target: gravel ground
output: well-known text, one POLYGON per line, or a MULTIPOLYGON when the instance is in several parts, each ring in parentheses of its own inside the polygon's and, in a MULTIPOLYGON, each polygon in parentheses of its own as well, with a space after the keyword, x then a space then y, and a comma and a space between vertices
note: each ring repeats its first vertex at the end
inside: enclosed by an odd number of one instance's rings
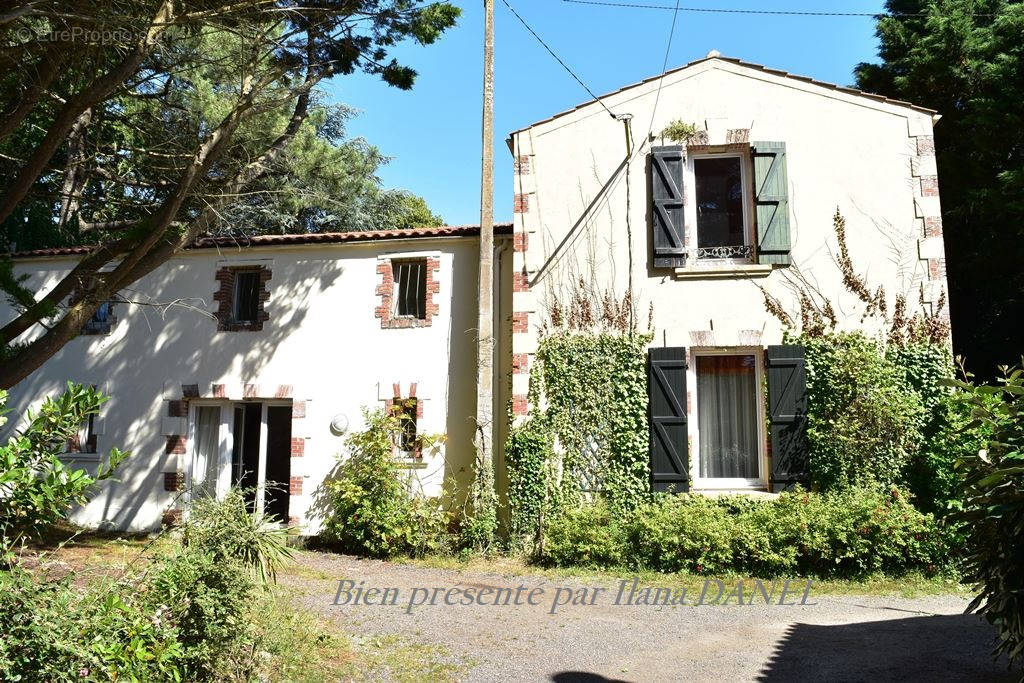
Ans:
MULTIPOLYGON (((914 598, 810 595, 806 604, 765 606, 760 593, 754 606, 659 606, 614 604, 618 585, 593 581, 427 568, 303 551, 297 567, 282 579, 304 608, 316 612, 348 634, 363 636, 397 636, 407 641, 441 646, 464 664, 464 679, 474 681, 953 681, 1009 681, 1015 678, 989 655, 994 631, 977 617, 962 614, 968 601, 953 595, 914 598), (340 579, 355 583, 353 588, 397 588, 395 605, 334 604, 340 579), (494 588, 518 590, 521 605, 444 605, 445 594, 450 588, 483 590, 482 602, 494 602, 494 588), (577 596, 585 604, 561 606, 551 614, 553 600, 577 596), (434 588, 439 587, 433 607, 428 603, 434 588), (605 593, 593 594, 593 587, 605 587, 605 593), (410 600, 427 603, 409 608, 410 600), (534 603, 526 604, 533 590, 534 603)), ((379 603, 381 594, 362 593, 379 603)), ((799 591, 786 602, 801 602, 799 591)), ((451 594, 453 603, 466 594, 451 594)))

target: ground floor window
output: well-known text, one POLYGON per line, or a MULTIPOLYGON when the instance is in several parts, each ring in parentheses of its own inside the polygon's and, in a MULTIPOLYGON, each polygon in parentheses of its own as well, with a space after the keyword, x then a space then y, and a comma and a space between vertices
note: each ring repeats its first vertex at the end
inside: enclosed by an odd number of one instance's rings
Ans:
POLYGON ((699 451, 699 478, 703 480, 730 480, 734 483, 756 484, 762 480, 762 446, 758 359, 754 353, 711 353, 696 355, 696 390, 699 451))

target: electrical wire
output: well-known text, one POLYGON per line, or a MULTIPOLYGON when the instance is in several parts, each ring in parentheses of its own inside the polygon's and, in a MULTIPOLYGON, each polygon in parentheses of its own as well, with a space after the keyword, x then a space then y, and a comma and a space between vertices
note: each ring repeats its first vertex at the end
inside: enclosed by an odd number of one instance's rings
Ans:
POLYGON ((676 0, 676 4, 671 25, 662 67, 655 99, 652 109, 650 124, 647 136, 648 138, 653 130, 653 126, 662 88, 664 77, 667 70, 670 53, 676 27, 679 9, 680 0, 676 0))
POLYGON ((552 49, 508 2, 508 0, 501 0, 507 8, 560 65, 568 72, 579 85, 583 87, 593 100, 600 104, 611 117, 615 119, 615 115, 585 83, 552 49))
MULTIPOLYGON (((898 12, 894 13, 878 12, 830 11, 796 10, 774 10, 736 9, 701 7, 674 7, 667 5, 661 5, 625 2, 615 2, 604 0, 561 0, 566 3, 609 7, 662 10, 678 12, 754 15, 833 17, 900 18, 926 17, 930 14, 926 12, 898 12)), ((980 17, 996 17, 994 13, 972 13, 971 16, 980 17)))

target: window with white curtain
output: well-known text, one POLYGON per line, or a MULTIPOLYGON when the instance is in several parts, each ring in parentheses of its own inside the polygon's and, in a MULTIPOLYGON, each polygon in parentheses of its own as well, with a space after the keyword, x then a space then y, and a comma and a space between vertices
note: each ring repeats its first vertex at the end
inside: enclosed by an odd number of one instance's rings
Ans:
POLYGON ((701 478, 755 479, 759 478, 759 422, 757 372, 756 357, 752 354, 731 355, 696 355, 697 404, 699 439, 699 474, 701 478))
POLYGON ((193 497, 208 496, 215 496, 216 492, 219 452, 220 412, 221 408, 217 406, 197 406, 195 413, 195 434, 193 450, 192 486, 192 493, 193 497))

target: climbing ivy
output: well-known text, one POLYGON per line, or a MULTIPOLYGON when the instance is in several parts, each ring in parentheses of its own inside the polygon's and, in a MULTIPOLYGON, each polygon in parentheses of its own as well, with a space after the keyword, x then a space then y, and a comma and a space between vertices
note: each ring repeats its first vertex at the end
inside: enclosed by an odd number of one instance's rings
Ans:
POLYGON ((542 338, 531 373, 530 396, 531 414, 510 434, 506 449, 509 480, 510 529, 514 538, 533 536, 546 518, 558 511, 581 505, 587 499, 604 495, 614 508, 631 509, 645 499, 649 488, 646 349, 651 340, 651 335, 600 333, 562 332, 542 338))

